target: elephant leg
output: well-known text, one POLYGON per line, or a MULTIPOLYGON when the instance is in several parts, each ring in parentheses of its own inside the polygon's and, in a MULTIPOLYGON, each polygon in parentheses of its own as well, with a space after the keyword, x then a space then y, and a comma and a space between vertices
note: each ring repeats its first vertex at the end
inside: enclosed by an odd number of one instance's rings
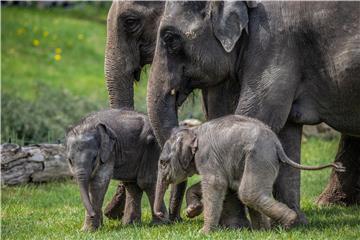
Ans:
POLYGON ((221 182, 221 180, 214 179, 213 175, 208 176, 203 176, 201 184, 203 196, 204 212, 204 225, 201 231, 206 234, 212 231, 218 226, 222 210, 227 188, 226 184, 221 182))
POLYGON ((104 214, 107 218, 112 219, 116 219, 120 220, 123 217, 125 204, 126 197, 126 193, 125 186, 123 183, 119 183, 119 185, 117 187, 116 192, 112 199, 107 205, 105 209, 104 214))
POLYGON ((251 221, 251 225, 252 229, 257 230, 266 230, 270 229, 270 222, 268 217, 252 208, 248 208, 249 214, 251 221))
POLYGON ((201 188, 201 184, 202 183, 198 182, 187 189, 186 194, 186 202, 187 206, 186 211, 186 216, 189 218, 193 218, 201 214, 203 210, 203 205, 201 201, 202 195, 201 188))
POLYGON ((360 138, 353 137, 342 134, 337 154, 334 162, 341 163, 346 168, 346 172, 337 172, 333 170, 330 177, 329 181, 326 187, 317 200, 317 204, 321 205, 336 204, 346 204, 344 205, 360 204, 360 138))
POLYGON ((260 158, 266 158, 265 154, 258 154, 258 152, 254 152, 249 155, 246 160, 244 171, 238 191, 240 200, 249 207, 264 214, 274 220, 281 223, 284 227, 289 228, 294 224, 297 218, 296 212, 284 204, 276 200, 272 196, 272 187, 277 175, 278 170, 272 161, 261 160, 260 158))
MULTIPOLYGON (((156 225, 166 223, 164 220, 156 216, 154 211, 155 193, 155 186, 154 186, 152 187, 151 187, 144 189, 145 192, 148 197, 151 208, 152 218, 152 224, 156 225)), ((165 214, 166 216, 167 212, 166 206, 164 201, 162 201, 161 208, 161 212, 165 214)))
POLYGON ((126 199, 124 213, 123 220, 123 224, 141 223, 141 200, 143 191, 140 188, 136 183, 123 183, 125 184, 126 192, 126 199))
MULTIPOLYGON (((297 213, 298 217, 296 224, 307 224, 308 222, 305 214, 301 212, 300 207, 300 170, 293 168, 286 164, 280 163, 280 170, 276 181, 274 187, 274 195, 277 200, 285 204, 297 213)), ((279 137, 285 152, 289 158, 296 162, 296 163, 300 163, 301 142, 302 132, 302 125, 295 124, 287 122, 283 129, 279 132, 279 137)))
POLYGON ((180 215, 181 207, 184 195, 186 189, 187 181, 184 181, 184 182, 177 184, 172 184, 171 187, 170 199, 169 208, 169 217, 170 221, 180 221, 182 220, 180 215))
POLYGON ((224 200, 222 213, 220 219, 220 225, 226 228, 231 228, 235 229, 242 228, 249 228, 250 224, 246 216, 245 205, 240 201, 238 197, 237 192, 230 190, 228 190, 224 200))
MULTIPOLYGON (((82 229, 85 231, 92 231, 98 229, 103 223, 102 205, 103 205, 104 198, 110 182, 110 176, 112 176, 112 169, 109 169, 105 170, 101 168, 97 170, 100 172, 104 172, 102 171, 110 172, 107 174, 99 174, 94 176, 90 183, 89 190, 89 194, 91 203, 95 212, 95 217, 91 217, 87 215, 87 212, 85 215, 85 219, 84 224, 82 229)), ((103 168, 109 168, 112 166, 103 166, 103 168)))

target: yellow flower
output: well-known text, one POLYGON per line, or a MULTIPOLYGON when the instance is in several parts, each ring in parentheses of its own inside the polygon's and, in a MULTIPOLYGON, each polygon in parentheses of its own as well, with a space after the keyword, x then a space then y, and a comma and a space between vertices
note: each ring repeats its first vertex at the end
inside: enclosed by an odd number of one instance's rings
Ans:
POLYGON ((49 32, 48 31, 44 31, 43 33, 43 37, 47 37, 49 34, 49 32))
POLYGON ((56 54, 54 57, 55 61, 60 61, 61 59, 61 55, 60 54, 56 54))
POLYGON ((82 34, 78 34, 78 38, 79 40, 83 40, 84 39, 84 35, 82 34))
POLYGON ((62 50, 61 48, 56 48, 55 51, 56 54, 61 54, 62 50))
POLYGON ((37 47, 38 46, 40 45, 40 41, 38 39, 34 39, 32 42, 33 46, 37 47))

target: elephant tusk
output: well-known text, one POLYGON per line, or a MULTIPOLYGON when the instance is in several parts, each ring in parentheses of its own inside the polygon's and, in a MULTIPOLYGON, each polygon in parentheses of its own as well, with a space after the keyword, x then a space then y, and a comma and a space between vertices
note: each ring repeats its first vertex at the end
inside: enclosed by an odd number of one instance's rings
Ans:
POLYGON ((170 94, 173 95, 175 95, 176 91, 175 89, 172 89, 170 94))

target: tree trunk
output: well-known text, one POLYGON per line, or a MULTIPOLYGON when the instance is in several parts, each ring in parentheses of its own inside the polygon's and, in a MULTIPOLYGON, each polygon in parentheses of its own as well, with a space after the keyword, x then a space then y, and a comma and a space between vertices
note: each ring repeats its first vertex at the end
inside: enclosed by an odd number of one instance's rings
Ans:
POLYGON ((350 137, 351 136, 342 135, 339 146, 338 152, 336 156, 335 162, 341 162, 346 169, 346 172, 337 172, 333 170, 330 177, 328 184, 317 200, 317 204, 321 205, 336 204, 346 204, 344 205, 360 204, 360 138, 350 137))
POLYGON ((22 147, 14 144, 2 144, 0 149, 1 153, 1 185, 17 185, 32 182, 46 182, 57 179, 67 178, 72 176, 65 157, 65 147, 60 144, 40 144, 22 147))

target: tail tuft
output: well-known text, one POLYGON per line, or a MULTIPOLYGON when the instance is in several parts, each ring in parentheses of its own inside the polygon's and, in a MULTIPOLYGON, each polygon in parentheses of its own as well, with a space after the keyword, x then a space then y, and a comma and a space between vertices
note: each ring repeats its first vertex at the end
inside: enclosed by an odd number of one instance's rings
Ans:
POLYGON ((336 163, 330 164, 332 165, 334 170, 337 172, 346 172, 346 168, 344 167, 342 163, 338 162, 336 163))

